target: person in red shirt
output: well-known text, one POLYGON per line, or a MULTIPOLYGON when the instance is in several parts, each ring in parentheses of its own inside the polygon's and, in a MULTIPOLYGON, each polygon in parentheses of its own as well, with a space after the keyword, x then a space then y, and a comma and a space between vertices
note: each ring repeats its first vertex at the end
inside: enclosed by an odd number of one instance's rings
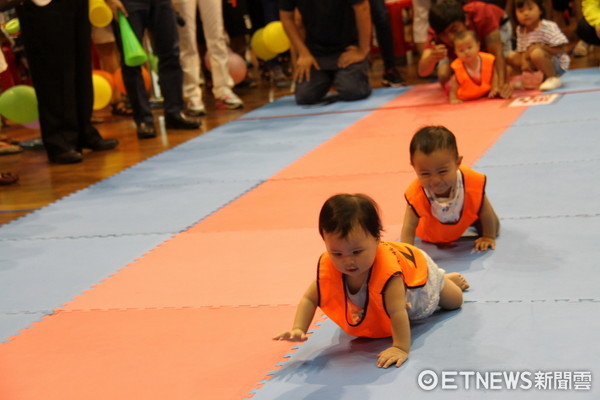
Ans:
POLYGON ((423 77, 431 75, 437 69, 437 76, 443 87, 453 75, 449 63, 456 58, 453 46, 453 40, 456 33, 469 29, 475 32, 483 50, 496 57, 495 70, 499 81, 491 88, 490 97, 498 97, 507 98, 512 95, 512 90, 508 82, 506 67, 505 55, 510 49, 510 22, 503 9, 495 5, 476 0, 468 2, 464 5, 455 0, 443 0, 431 6, 429 14, 430 33, 418 65, 418 74, 423 77))

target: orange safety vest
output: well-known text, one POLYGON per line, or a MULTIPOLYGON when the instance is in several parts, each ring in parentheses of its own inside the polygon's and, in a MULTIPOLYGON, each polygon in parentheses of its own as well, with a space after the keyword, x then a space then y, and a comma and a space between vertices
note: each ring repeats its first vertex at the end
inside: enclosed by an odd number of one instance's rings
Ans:
POLYGON ((317 281, 319 296, 319 306, 327 316, 337 324, 347 333, 354 336, 376 338, 388 337, 392 335, 391 323, 385 307, 384 298, 384 291, 389 280, 396 276, 402 276, 408 289, 422 287, 428 280, 428 269, 427 262, 422 252, 412 245, 398 242, 381 242, 378 247, 373 265, 367 279, 367 301, 361 319, 354 324, 348 309, 354 305, 347 297, 342 273, 336 269, 328 254, 324 252, 319 261, 317 275, 317 281))
POLYGON ((407 201, 419 218, 419 220, 416 231, 416 236, 427 242, 438 243, 448 243, 456 240, 475 222, 479 219, 479 212, 482 205, 485 192, 486 176, 467 167, 463 166, 458 166, 463 175, 464 197, 463 207, 459 220, 454 223, 441 223, 431 212, 431 205, 423 188, 420 184, 418 180, 413 181, 405 193, 405 197, 407 201))
POLYGON ((464 66, 463 61, 457 58, 451 63, 451 67, 454 71, 455 77, 458 83, 457 98, 461 100, 471 100, 480 98, 488 94, 491 89, 493 70, 494 68, 495 56, 489 53, 479 52, 479 54, 481 61, 481 79, 480 83, 476 83, 471 77, 464 66))

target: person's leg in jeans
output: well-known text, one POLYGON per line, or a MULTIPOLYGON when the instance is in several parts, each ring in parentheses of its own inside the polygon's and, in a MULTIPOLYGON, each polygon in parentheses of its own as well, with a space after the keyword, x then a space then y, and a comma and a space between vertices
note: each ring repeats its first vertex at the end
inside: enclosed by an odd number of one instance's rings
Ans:
POLYGON ((295 94, 295 98, 298 105, 307 105, 319 103, 324 99, 332 85, 334 76, 334 72, 330 70, 317 70, 312 66, 310 76, 310 80, 299 83, 296 83, 295 94))
POLYGON ((335 74, 333 85, 339 94, 340 101, 352 101, 364 99, 371 94, 371 86, 369 80, 369 63, 366 58, 363 62, 352 64, 345 68, 338 69, 335 74))
POLYGON ((390 86, 395 87, 405 84, 405 80, 400 73, 395 64, 394 44, 389 14, 384 0, 369 0, 372 20, 376 34, 384 66, 384 70, 382 82, 384 86, 390 86))

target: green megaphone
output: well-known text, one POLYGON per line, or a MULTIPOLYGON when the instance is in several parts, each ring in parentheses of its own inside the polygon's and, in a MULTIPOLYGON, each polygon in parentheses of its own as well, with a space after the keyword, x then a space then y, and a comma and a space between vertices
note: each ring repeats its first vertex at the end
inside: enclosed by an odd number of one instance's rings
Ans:
POLYGON ((132 29, 126 17, 119 11, 118 14, 118 21, 121 35, 124 60, 125 64, 130 67, 139 66, 146 62, 147 56, 144 50, 132 29))

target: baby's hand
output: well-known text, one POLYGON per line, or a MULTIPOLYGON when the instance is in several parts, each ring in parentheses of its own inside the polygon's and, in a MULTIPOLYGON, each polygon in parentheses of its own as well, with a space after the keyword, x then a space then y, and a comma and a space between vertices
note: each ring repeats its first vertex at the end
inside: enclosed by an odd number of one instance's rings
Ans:
POLYGON ((406 361, 408 357, 408 353, 396 347, 392 346, 378 354, 378 359, 377 366, 380 368, 387 368, 394 364, 398 367, 402 365, 406 361))
POLYGON ((495 240, 494 238, 484 237, 480 237, 475 240, 475 248, 474 246, 475 251, 485 251, 489 249, 495 249, 495 240))
POLYGON ((292 342, 306 341, 308 337, 305 332, 300 329, 292 329, 291 331, 287 331, 280 334, 274 337, 273 340, 286 340, 292 342))
POLYGON ((462 100, 458 99, 450 99, 450 103, 453 104, 457 105, 458 104, 462 104, 463 102, 462 100))

